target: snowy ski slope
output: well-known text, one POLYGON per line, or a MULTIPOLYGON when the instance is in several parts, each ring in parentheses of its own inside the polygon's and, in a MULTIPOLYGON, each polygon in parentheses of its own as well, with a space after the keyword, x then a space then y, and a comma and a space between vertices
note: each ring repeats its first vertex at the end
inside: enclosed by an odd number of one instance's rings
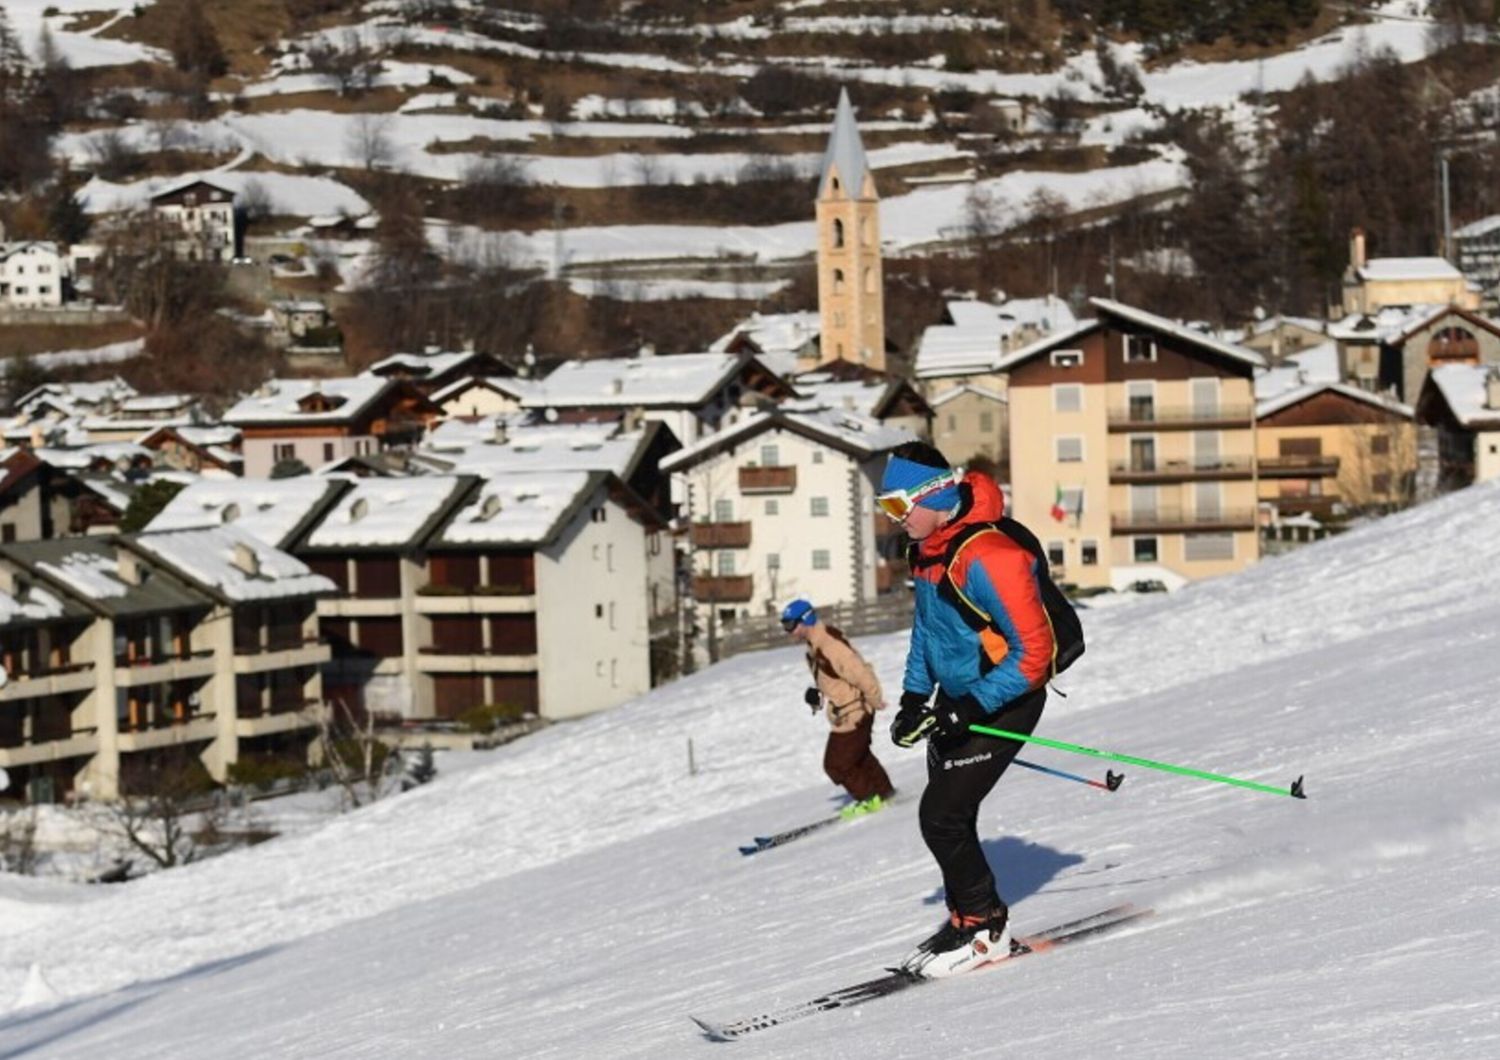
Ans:
MULTIPOLYGON (((333 822, 319 831, 114 888, 89 889, 0 876, 0 1002, 41 1001, 0 1016, 0 1057, 693 1057, 721 1049, 776 1058, 986 1056, 1490 1057, 1500 1055, 1495 902, 1500 898, 1500 774, 1493 720, 1500 680, 1500 482, 1475 488, 1225 579, 1086 616, 1090 648, 1043 719, 1041 735, 1282 785, 1306 773, 1307 802, 1134 769, 1115 795, 1020 770, 1006 776, 980 816, 988 852, 1021 931, 1125 900, 1154 906, 1160 914, 1136 929, 1016 965, 808 1019, 729 1046, 704 1042, 687 1015, 731 1020, 870 977, 933 927, 943 910, 939 881, 916 831, 915 802, 747 860, 734 849, 751 836, 819 817, 838 803, 820 771, 823 726, 799 702, 806 671, 792 648, 737 658, 604 715, 552 729, 494 753, 491 763, 333 822), (687 738, 693 738, 699 772, 687 774, 687 738)), ((862 642, 894 694, 905 648, 897 634, 862 642)), ((919 754, 878 751, 908 793, 922 787, 919 754)), ((1031 760, 1101 774, 1102 763, 1034 748, 1031 760)))

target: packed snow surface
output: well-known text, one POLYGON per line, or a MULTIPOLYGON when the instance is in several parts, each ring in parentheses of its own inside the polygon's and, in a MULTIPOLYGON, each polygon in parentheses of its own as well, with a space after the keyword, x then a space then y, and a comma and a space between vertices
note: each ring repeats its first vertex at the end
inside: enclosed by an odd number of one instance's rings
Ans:
MULTIPOLYGON (((1184 591, 1085 614, 1089 653, 1063 678, 1039 730, 1044 736, 1283 786, 1306 774, 1306 802, 1128 766, 1124 788, 1112 794, 1017 769, 1006 775, 979 815, 987 852, 1021 932, 1129 900, 1158 911, 1139 927, 1064 951, 781 1027, 733 1047, 739 1055, 784 1058, 982 1056, 1486 1057, 1500 1055, 1494 908, 1500 897, 1500 774, 1492 734, 1500 651, 1500 483, 1490 483, 1184 591)), ((826 726, 800 703, 807 668, 791 647, 738 657, 590 719, 559 725, 494 752, 489 763, 335 820, 318 830, 117 887, 91 888, 0 876, 0 997, 18 1004, 0 1023, 0 1056, 691 1057, 712 1055, 687 1015, 732 1020, 873 976, 934 927, 944 909, 940 881, 916 829, 922 755, 876 744, 906 799, 877 815, 748 859, 735 846, 830 812, 840 802, 819 769, 826 726)), ((859 639, 894 699, 905 653, 903 634, 859 639)), ((1026 759, 1098 776, 1106 763, 1032 747, 1026 759)))

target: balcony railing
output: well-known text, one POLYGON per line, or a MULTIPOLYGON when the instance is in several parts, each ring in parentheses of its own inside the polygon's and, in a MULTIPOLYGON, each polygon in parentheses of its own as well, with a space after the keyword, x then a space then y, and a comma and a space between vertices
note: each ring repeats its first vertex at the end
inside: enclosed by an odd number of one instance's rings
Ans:
POLYGON ((727 576, 706 576, 700 575, 693 578, 693 595, 700 602, 747 602, 751 599, 753 591, 753 575, 727 576))
POLYGON ((1248 457, 1229 457, 1216 460, 1146 460, 1138 459, 1111 462, 1110 481, 1126 483, 1159 483, 1179 481, 1250 479, 1254 466, 1248 457))
POLYGON ((741 522, 714 522, 693 524, 691 535, 692 543, 695 548, 709 549, 716 548, 745 548, 751 544, 752 534, 752 523, 748 521, 741 522))
POLYGON ((1281 456, 1261 458, 1258 462, 1259 471, 1261 478, 1312 478, 1337 476, 1340 469, 1340 457, 1332 455, 1285 455, 1281 456))
POLYGON ((1271 501, 1281 517, 1304 514, 1325 520, 1344 513, 1344 505, 1341 497, 1335 495, 1322 494, 1318 495, 1285 495, 1276 497, 1271 501))
POLYGON ((1201 512, 1172 508, 1159 508, 1149 511, 1115 512, 1111 518, 1112 533, 1121 534, 1205 532, 1255 529, 1256 513, 1254 509, 1225 509, 1215 512, 1201 512))
POLYGON ((1253 407, 1246 405, 1220 405, 1211 409, 1188 406, 1164 407, 1149 406, 1119 407, 1110 410, 1108 414, 1109 430, 1143 430, 1227 428, 1248 428, 1253 420, 1253 407))
POLYGON ((797 470, 795 466, 773 467, 746 466, 738 469, 739 488, 742 493, 788 493, 795 490, 797 482, 797 470))

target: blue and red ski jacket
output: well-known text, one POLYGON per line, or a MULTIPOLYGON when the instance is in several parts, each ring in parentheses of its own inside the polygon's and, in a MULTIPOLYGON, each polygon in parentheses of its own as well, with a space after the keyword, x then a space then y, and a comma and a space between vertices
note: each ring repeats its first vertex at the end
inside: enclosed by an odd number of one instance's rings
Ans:
POLYGON ((964 498, 957 517, 912 547, 912 574, 915 584, 915 612, 903 684, 905 690, 927 695, 938 685, 951 697, 970 695, 988 712, 995 713, 1007 703, 1046 683, 1050 675, 1054 650, 1054 633, 1041 599, 1038 560, 1029 550, 998 531, 973 534, 952 558, 951 587, 947 585, 949 553, 955 541, 977 524, 993 523, 1004 515, 1004 501, 999 486, 987 475, 970 470, 960 486, 964 498), (971 607, 980 609, 992 619, 986 628, 977 628, 971 607), (970 602, 971 608, 953 596, 954 588, 970 602))

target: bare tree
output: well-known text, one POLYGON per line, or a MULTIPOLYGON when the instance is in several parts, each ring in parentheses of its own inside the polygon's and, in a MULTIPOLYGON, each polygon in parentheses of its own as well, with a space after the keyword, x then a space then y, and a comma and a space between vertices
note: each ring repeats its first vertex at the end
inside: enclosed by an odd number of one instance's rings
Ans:
POLYGON ((115 802, 96 804, 95 810, 101 830, 123 839, 135 850, 163 869, 194 862, 205 851, 200 845, 198 834, 202 816, 212 817, 222 811, 222 803, 212 797, 213 782, 195 756, 183 751, 169 757, 149 773, 130 778, 137 793, 124 795, 115 802))
POLYGON ((0 815, 0 872, 8 872, 20 875, 31 875, 36 864, 36 848, 35 837, 37 825, 35 806, 0 815))
POLYGON ((346 146, 349 152, 369 172, 389 166, 396 156, 390 136, 391 116, 387 114, 364 113, 355 116, 347 134, 346 146))
POLYGON ((399 788, 399 781, 387 767, 394 753, 376 736, 376 715, 370 711, 363 711, 361 717, 341 699, 336 699, 317 712, 318 732, 314 752, 340 789, 347 807, 356 808, 376 801, 399 788))
POLYGON ((327 79, 341 96, 354 96, 370 90, 382 69, 382 63, 365 44, 358 31, 352 28, 345 31, 337 43, 327 38, 307 49, 308 68, 327 79))
POLYGON ((1399 420, 1387 423, 1362 424, 1353 428, 1355 439, 1354 444, 1345 449, 1338 476, 1339 493, 1347 507, 1354 512, 1374 513, 1395 511, 1408 507, 1414 502, 1418 454, 1417 429, 1409 422, 1399 420))

